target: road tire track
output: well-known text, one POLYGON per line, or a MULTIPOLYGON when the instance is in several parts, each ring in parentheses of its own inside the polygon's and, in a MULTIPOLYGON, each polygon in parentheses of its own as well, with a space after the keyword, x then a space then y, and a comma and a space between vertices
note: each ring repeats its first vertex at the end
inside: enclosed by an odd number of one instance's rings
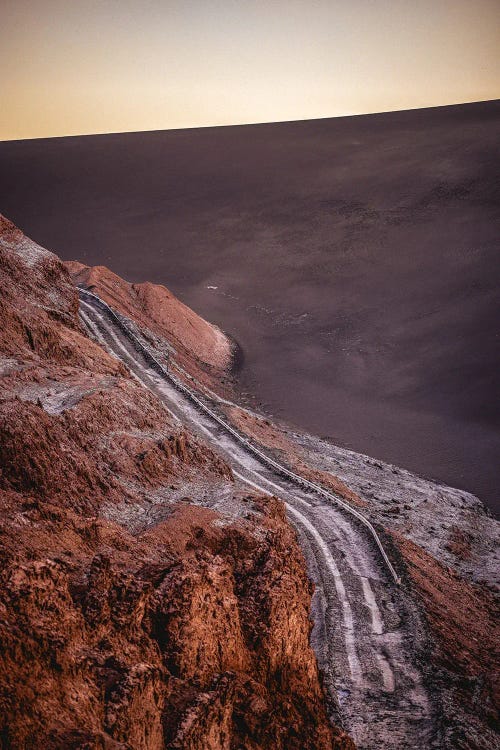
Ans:
POLYGON ((399 579, 384 550, 373 527, 361 526, 356 512, 346 515, 344 503, 307 480, 302 479, 262 453, 234 430, 165 369, 150 350, 131 332, 121 318, 95 295, 81 290, 81 319, 95 339, 127 366, 140 383, 157 394, 174 417, 210 442, 229 463, 237 480, 260 492, 280 497, 285 503, 289 519, 296 526, 316 589, 313 604, 314 627, 312 641, 330 693, 330 710, 353 736, 360 750, 383 748, 406 750, 436 748, 434 710, 424 687, 421 674, 414 663, 412 649, 419 627, 419 615, 409 597, 395 582, 399 579), (384 621, 388 601, 400 614, 399 625, 391 630, 384 621))

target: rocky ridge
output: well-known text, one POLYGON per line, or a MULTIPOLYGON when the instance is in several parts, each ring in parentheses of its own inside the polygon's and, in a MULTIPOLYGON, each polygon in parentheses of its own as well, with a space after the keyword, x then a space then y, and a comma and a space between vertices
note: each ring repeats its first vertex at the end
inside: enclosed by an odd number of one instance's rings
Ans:
MULTIPOLYGON (((281 501, 238 490, 228 465, 200 440, 181 427, 158 399, 134 380, 120 362, 109 355, 85 334, 78 320, 78 292, 58 258, 32 242, 2 216, 0 220, 0 498, 1 567, 0 622, 0 747, 19 750, 38 747, 119 750, 267 748, 354 748, 351 739, 327 720, 316 660, 309 643, 311 589, 296 536, 285 517, 281 501)), ((228 364, 227 358, 212 357, 218 346, 228 355, 227 341, 203 326, 206 349, 190 351, 186 341, 174 340, 185 358, 213 371, 228 364)))
POLYGON ((220 379, 231 364, 232 352, 232 344, 220 329, 204 320, 174 296, 166 287, 148 282, 132 284, 125 281, 104 266, 89 267, 75 261, 67 261, 65 264, 75 284, 81 284, 91 291, 95 290, 101 298, 119 312, 131 319, 142 328, 168 341, 169 352, 174 354, 179 362, 200 370, 207 370, 220 379))
MULTIPOLYGON (((204 394, 210 405, 256 444, 296 471, 331 490, 365 514, 376 526, 393 552, 404 580, 404 584, 420 607, 427 626, 427 651, 419 656, 431 691, 440 706, 444 747, 453 748, 481 748, 485 750, 496 746, 498 738, 495 732, 500 696, 497 674, 499 633, 499 525, 488 513, 481 502, 469 493, 432 482, 403 469, 339 447, 318 438, 297 432, 253 411, 239 407, 218 387, 200 377, 195 384, 204 394), (226 398, 214 394, 213 387, 226 398)), ((135 318, 139 336, 143 327, 151 329, 154 325, 146 320, 135 318)), ((159 351, 166 351, 160 336, 154 343, 159 351)), ((118 299, 118 308, 124 311, 129 305, 118 299)), ((96 290, 100 295, 105 289, 97 283, 96 290)))

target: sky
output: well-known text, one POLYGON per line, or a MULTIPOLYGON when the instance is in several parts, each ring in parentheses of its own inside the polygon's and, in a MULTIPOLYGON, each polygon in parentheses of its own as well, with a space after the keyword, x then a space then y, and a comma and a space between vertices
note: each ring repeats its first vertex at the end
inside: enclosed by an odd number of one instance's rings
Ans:
POLYGON ((139 0, 0 0, 0 140, 96 133, 134 131, 309 119, 434 106, 500 98, 500 2, 494 0, 139 0))

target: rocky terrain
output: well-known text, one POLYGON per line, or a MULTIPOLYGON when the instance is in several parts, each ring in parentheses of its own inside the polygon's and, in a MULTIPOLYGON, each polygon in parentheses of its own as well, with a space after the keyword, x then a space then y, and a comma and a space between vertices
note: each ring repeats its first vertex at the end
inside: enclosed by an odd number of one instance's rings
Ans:
POLYGON ((499 160, 500 104, 499 100, 452 106, 303 121, 0 142, 0 209, 36 240, 63 258, 102 268, 103 263, 127 281, 164 283, 188 306, 235 337, 245 357, 238 378, 253 407, 312 434, 479 496, 500 520, 500 442, 498 318, 498 238, 500 234, 500 165, 499 160))
MULTIPOLYGON (((134 379, 121 362, 87 336, 78 318, 78 293, 62 263, 2 218, 0 225, 0 494, 1 532, 0 655, 0 747, 19 750, 27 748, 133 750, 169 748, 200 750, 239 748, 354 748, 349 736, 328 721, 316 659, 309 642, 311 587, 296 535, 286 519, 282 502, 236 485, 230 466, 205 443, 181 426, 158 398, 134 379)), ((195 338, 171 341, 183 349, 199 367, 221 368, 230 346, 220 333, 193 315, 188 320, 198 327, 195 338)), ((173 322, 172 337, 183 335, 173 322)))
MULTIPOLYGON (((498 591, 500 564, 498 541, 498 523, 486 512, 482 503, 471 494, 426 480, 398 467, 338 447, 326 441, 294 431, 248 409, 236 406, 234 390, 228 392, 227 378, 224 386, 211 384, 210 389, 202 379, 196 384, 210 404, 243 434, 293 470, 331 490, 381 528, 403 575, 404 582, 424 616, 427 638, 415 647, 430 690, 437 700, 441 723, 441 734, 436 746, 459 748, 488 748, 498 745, 494 729, 498 714, 499 693, 496 666, 498 662, 498 591)), ((161 355, 167 357, 169 353, 162 336, 153 335, 154 321, 133 315, 127 324, 161 355)), ((106 299, 106 285, 100 279, 100 269, 91 286, 102 298, 106 299)), ((127 291, 125 297, 113 299, 117 309, 123 312, 130 308, 127 291)), ((190 384, 194 378, 178 367, 174 356, 169 363, 190 384)))
POLYGON ((495 680, 498 640, 498 527, 474 496, 421 479, 408 472, 298 432, 238 405, 230 369, 232 346, 224 334, 189 311, 163 287, 128 284, 106 269, 61 263, 2 218, 0 238, 0 314, 1 329, 0 432, 2 566, 0 687, 0 747, 11 748, 229 748, 355 748, 346 728, 361 748, 497 748, 498 685, 495 680), (162 384, 111 326, 79 298, 75 283, 88 287, 115 308, 124 326, 243 436, 294 471, 322 486, 373 522, 403 581, 395 588, 367 536, 335 509, 261 472, 162 384))
POLYGON ((233 422, 276 456, 290 465, 329 486, 375 523, 380 523, 404 574, 403 584, 411 591, 425 617, 429 637, 426 645, 429 650, 423 657, 427 677, 438 700, 444 731, 441 746, 455 748, 488 748, 500 746, 496 730, 500 700, 498 665, 500 657, 499 608, 500 562, 499 526, 477 498, 466 492, 423 479, 403 469, 339 447, 318 438, 293 431, 285 425, 278 425, 250 411, 232 406, 225 409, 233 422))
POLYGON ((130 284, 103 266, 91 268, 75 261, 70 261, 65 264, 76 284, 84 285, 88 289, 98 289, 101 298, 142 327, 147 328, 169 342, 170 347, 180 358, 193 364, 194 358, 210 367, 218 374, 219 378, 223 376, 229 365, 232 357, 231 344, 225 335, 215 326, 205 321, 180 301, 166 287, 150 283, 130 284))

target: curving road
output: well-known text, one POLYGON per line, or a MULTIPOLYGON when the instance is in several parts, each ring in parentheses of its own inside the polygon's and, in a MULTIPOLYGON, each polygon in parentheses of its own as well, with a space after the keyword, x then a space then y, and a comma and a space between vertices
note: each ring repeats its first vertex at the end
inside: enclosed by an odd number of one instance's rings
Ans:
POLYGON ((311 577, 315 583, 312 643, 325 678, 332 716, 350 732, 360 750, 394 749, 409 750, 439 747, 435 732, 435 715, 413 656, 422 632, 419 613, 411 599, 399 584, 399 578, 373 526, 360 514, 334 495, 283 467, 246 440, 161 365, 156 357, 129 329, 118 315, 93 293, 80 289, 80 317, 90 333, 112 354, 123 362, 140 383, 158 395, 174 418, 210 443, 230 464, 237 481, 263 493, 280 497, 284 500, 289 518, 297 529, 311 577))

